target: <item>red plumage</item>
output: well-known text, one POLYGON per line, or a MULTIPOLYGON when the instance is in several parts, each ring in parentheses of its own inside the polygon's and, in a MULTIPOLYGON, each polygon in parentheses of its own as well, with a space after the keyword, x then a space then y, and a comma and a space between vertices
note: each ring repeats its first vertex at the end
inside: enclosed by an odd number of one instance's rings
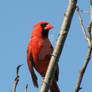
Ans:
MULTIPOLYGON (((35 68, 37 72, 44 78, 47 70, 51 55, 51 54, 53 50, 53 48, 48 38, 48 36, 49 30, 53 28, 53 27, 52 25, 47 23, 48 22, 41 22, 35 25, 33 30, 32 33, 31 38, 30 36, 30 41, 27 48, 27 61, 30 73, 31 73, 32 80, 35 87, 38 87, 37 77, 34 71, 35 68)), ((58 63, 57 65, 57 69, 55 73, 55 76, 50 86, 50 92, 60 92, 57 84, 58 78, 59 69, 58 68, 58 63)))

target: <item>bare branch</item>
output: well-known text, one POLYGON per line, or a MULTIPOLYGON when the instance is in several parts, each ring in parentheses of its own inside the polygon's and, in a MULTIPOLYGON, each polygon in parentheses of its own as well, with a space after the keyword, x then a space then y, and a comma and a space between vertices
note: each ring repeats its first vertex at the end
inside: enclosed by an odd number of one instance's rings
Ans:
POLYGON ((27 92, 28 87, 28 83, 27 85, 26 83, 25 92, 27 92))
POLYGON ((83 77, 84 74, 88 64, 90 60, 92 48, 92 42, 91 44, 88 51, 87 56, 84 62, 82 69, 81 68, 80 72, 76 86, 76 87, 74 92, 80 92, 78 91, 82 88, 80 87, 83 77))
MULTIPOLYGON (((88 44, 89 44, 89 49, 88 50, 87 56, 84 62, 82 69, 80 70, 79 76, 77 82, 74 92, 79 92, 80 89, 82 88, 80 86, 83 79, 83 76, 84 76, 86 69, 90 60, 91 57, 91 53, 92 53, 92 40, 91 40, 91 37, 90 34, 92 29, 91 28, 92 27, 92 22, 90 24, 88 28, 88 36, 87 36, 85 29, 84 29, 83 23, 82 23, 82 19, 81 19, 80 12, 79 12, 79 9, 78 6, 76 7, 77 13, 80 21, 80 24, 84 34, 85 39, 88 41, 88 44), (89 36, 89 37, 88 36, 89 36)), ((92 0, 91 0, 91 4, 92 4, 92 0)))
POLYGON ((82 19, 80 15, 79 8, 80 7, 76 6, 76 9, 80 23, 83 33, 85 38, 88 42, 89 46, 90 45, 90 41, 87 35, 83 24, 82 19))
POLYGON ((23 64, 19 65, 18 65, 16 69, 16 76, 14 81, 13 88, 11 92, 16 92, 16 88, 18 84, 19 80, 19 70, 20 68, 23 64))
POLYGON ((44 81, 41 88, 40 92, 48 92, 49 87, 55 73, 57 66, 58 61, 61 53, 62 52, 65 41, 68 34, 71 23, 73 16, 73 15, 75 11, 77 0, 69 0, 69 2, 66 12, 64 16, 64 18, 60 32, 60 33, 57 40, 56 45, 55 47, 51 58, 50 61, 47 72, 46 71, 45 79, 42 81, 44 81))

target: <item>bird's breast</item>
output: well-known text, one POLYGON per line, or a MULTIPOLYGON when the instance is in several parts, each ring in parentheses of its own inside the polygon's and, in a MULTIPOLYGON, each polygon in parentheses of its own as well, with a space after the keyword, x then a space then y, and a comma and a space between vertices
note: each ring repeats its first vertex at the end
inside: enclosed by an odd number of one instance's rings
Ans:
POLYGON ((51 44, 49 40, 50 39, 47 39, 43 41, 43 44, 41 50, 39 54, 39 60, 41 61, 45 60, 43 61, 48 60, 49 60, 49 57, 51 53, 51 44))
POLYGON ((37 64, 35 66, 36 70, 40 73, 40 75, 44 77, 46 73, 50 59, 51 55, 51 45, 49 40, 47 39, 45 40, 44 41, 42 47, 39 54, 37 64))

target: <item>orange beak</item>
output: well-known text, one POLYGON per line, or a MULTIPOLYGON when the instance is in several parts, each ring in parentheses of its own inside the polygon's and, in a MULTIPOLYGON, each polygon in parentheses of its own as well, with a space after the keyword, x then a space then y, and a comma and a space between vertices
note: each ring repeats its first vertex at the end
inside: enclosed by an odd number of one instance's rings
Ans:
POLYGON ((50 24, 47 24, 45 28, 45 30, 49 30, 53 28, 54 27, 50 24))

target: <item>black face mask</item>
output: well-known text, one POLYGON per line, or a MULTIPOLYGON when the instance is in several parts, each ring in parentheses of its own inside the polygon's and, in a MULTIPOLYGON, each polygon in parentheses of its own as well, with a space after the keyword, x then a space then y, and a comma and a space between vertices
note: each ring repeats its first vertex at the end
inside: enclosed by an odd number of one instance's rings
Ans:
POLYGON ((42 30, 42 35, 44 38, 48 37, 48 33, 49 31, 44 29, 48 23, 44 24, 41 24, 42 30))

